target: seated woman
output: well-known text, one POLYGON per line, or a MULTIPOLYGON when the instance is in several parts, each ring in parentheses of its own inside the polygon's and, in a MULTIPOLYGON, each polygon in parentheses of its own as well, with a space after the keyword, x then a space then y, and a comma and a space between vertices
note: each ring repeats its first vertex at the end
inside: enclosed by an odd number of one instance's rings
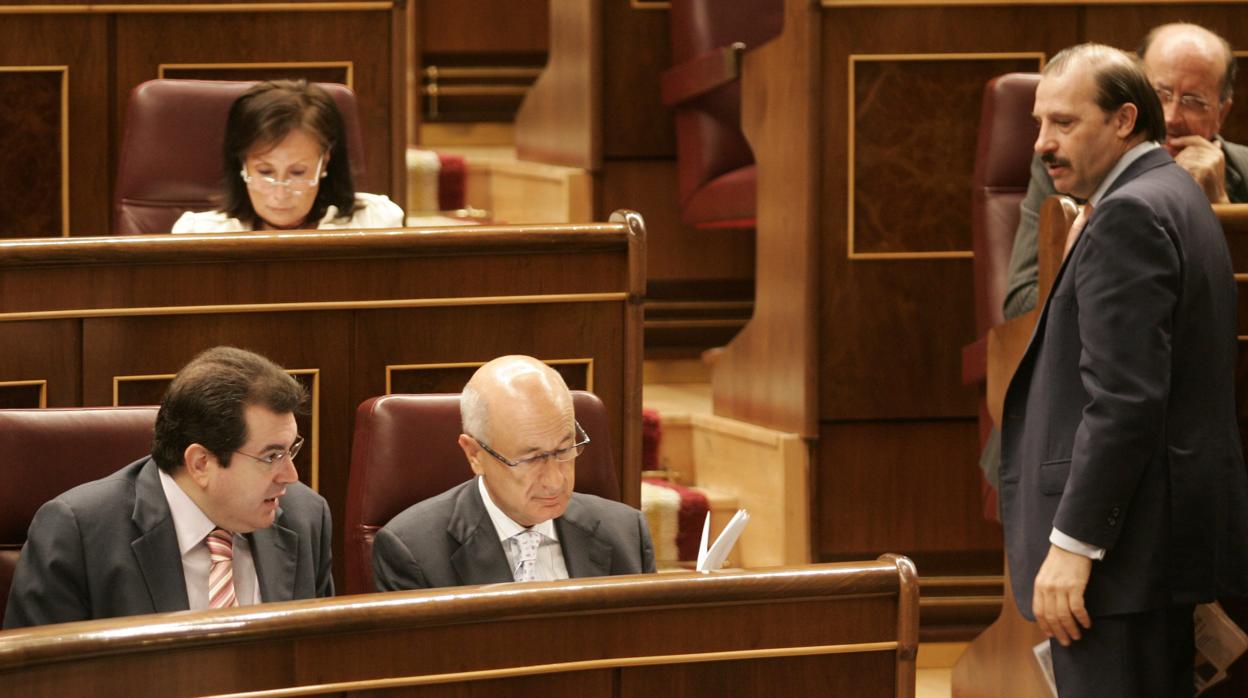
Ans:
POLYGON ((227 121, 224 148, 225 189, 222 210, 185 213, 175 222, 172 233, 234 232, 264 230, 403 227, 404 212, 385 196, 354 192, 343 120, 332 98, 322 88, 304 81, 280 80, 260 83, 243 94, 232 104, 227 121))

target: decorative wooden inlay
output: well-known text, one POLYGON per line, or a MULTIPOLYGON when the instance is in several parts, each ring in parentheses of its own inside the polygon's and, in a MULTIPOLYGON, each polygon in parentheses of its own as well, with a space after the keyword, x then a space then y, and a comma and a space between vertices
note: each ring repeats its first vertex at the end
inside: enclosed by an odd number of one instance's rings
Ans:
POLYGON ((47 380, 19 380, 17 381, 0 381, 0 409, 29 408, 43 408, 47 406, 47 380))
POLYGON ((352 61, 324 61, 320 62, 279 62, 159 64, 158 77, 162 79, 226 80, 241 81, 284 79, 305 79, 311 82, 339 83, 353 89, 354 65, 352 61))
POLYGON ((0 237, 58 237, 68 235, 68 66, 0 66, 0 111, 0 237))
POLYGON ((1040 70, 1044 55, 1038 53, 855 55, 849 56, 848 181, 848 256, 852 259, 922 259, 971 257, 970 192, 983 88, 988 79, 1007 72, 1040 70))
MULTIPOLYGON (((299 433, 304 434, 308 443, 295 460, 300 480, 315 490, 319 488, 320 369, 285 369, 288 373, 304 387, 309 396, 306 414, 296 414, 296 421, 299 433)), ((113 376, 113 406, 132 406, 159 405, 164 394, 175 374, 113 376)))
MULTIPOLYGON (((460 393, 475 371, 486 362, 445 363, 386 365, 386 394, 460 393)), ((570 390, 593 391, 593 358, 588 358, 542 360, 562 376, 570 390)))

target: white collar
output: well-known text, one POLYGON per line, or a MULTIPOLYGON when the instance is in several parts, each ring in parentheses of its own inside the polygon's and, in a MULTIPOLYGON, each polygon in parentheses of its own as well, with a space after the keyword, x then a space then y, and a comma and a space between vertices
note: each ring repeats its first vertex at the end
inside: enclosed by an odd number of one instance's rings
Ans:
POLYGON ((522 532, 529 530, 533 530, 554 541, 558 541, 557 531, 553 520, 549 519, 531 527, 524 527, 517 523, 504 513, 493 501, 484 482, 483 477, 477 476, 477 483, 485 507, 490 517, 500 541, 504 542, 522 532))
POLYGON ((218 526, 208 518, 171 475, 160 469, 159 474, 163 491, 169 506, 178 541, 180 554, 184 555, 190 550, 201 543, 218 526))
POLYGON ((1094 206, 1097 205, 1105 193, 1128 166, 1140 157, 1153 150, 1160 147, 1159 143, 1152 141, 1144 141, 1124 153, 1102 181, 1100 185, 1087 201, 1094 206))

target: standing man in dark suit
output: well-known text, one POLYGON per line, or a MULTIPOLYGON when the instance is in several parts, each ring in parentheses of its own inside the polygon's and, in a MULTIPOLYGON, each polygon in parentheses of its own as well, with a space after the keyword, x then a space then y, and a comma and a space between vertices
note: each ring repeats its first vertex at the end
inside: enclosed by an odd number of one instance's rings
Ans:
POLYGON ((152 454, 105 478, 76 487, 41 507, 34 517, 14 578, 4 619, 6 628, 150 613, 225 607, 332 595, 330 514, 325 499, 298 482, 293 460, 303 443, 293 414, 307 398, 302 387, 279 367, 260 355, 226 346, 202 352, 176 375, 164 397, 157 416, 152 454))
POLYGON ((1110 47, 1087 44, 1062 51, 1047 65, 1037 91, 1034 113, 1041 126, 1035 148, 1059 191, 1089 201, 1067 239, 1067 254, 1022 362, 1007 391, 1003 434, 1002 507, 1011 577, 1018 607, 1050 636, 1060 696, 1190 696, 1193 692, 1193 607, 1221 592, 1248 588, 1248 487, 1241 452, 1234 401, 1236 293, 1226 242, 1201 188, 1156 142, 1166 135, 1161 103, 1136 60, 1110 47))
POLYGON ((534 581, 653 572, 655 567, 652 545, 644 515, 627 505, 574 491, 575 459, 591 441, 576 421, 571 396, 560 374, 535 359, 523 356, 504 356, 481 366, 466 386, 461 397, 462 433, 457 440, 477 477, 403 511, 377 533, 373 550, 374 574, 378 590, 394 590, 517 581, 534 581))

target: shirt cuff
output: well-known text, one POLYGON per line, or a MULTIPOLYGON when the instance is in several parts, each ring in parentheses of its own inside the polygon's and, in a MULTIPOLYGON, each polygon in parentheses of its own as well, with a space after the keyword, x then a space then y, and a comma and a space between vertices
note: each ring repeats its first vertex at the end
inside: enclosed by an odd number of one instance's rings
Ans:
POLYGON ((1106 550, 1080 541, 1060 531, 1054 527, 1051 532, 1049 539, 1052 544, 1066 551, 1086 557, 1095 560, 1101 560, 1105 557, 1106 550))

